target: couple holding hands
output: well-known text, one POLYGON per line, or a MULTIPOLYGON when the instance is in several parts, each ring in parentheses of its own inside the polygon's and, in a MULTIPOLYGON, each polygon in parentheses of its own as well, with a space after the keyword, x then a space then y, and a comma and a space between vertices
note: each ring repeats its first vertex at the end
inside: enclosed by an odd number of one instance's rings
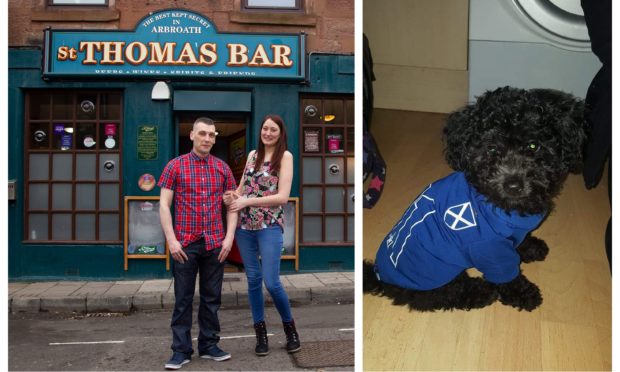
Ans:
POLYGON ((199 274, 200 302, 198 313, 199 334, 198 339, 198 351, 201 358, 225 361, 232 356, 218 347, 220 326, 217 313, 221 303, 221 293, 225 260, 235 237, 243 261, 248 283, 248 294, 257 340, 255 354, 263 356, 269 353, 262 286, 264 282, 281 317, 287 341, 286 348, 289 353, 298 352, 301 348, 287 295, 279 279, 281 249, 283 245, 283 205, 288 202, 293 175, 293 156, 287 149, 286 126, 279 115, 267 115, 262 121, 258 148, 249 153, 241 181, 238 188, 230 169, 225 162, 211 155, 210 151, 215 142, 217 134, 214 122, 205 116, 197 119, 189 136, 193 143, 191 152, 171 160, 163 171, 158 184, 161 188, 160 205, 160 217, 171 255, 175 262, 173 270, 175 303, 171 324, 173 339, 172 345, 173 355, 165 365, 165 369, 178 369, 190 362, 193 352, 191 335, 192 319, 192 305, 197 274, 199 274), (226 205, 227 228, 224 232, 221 212, 222 204, 226 205), (175 220, 173 228, 171 209, 174 200, 175 220))

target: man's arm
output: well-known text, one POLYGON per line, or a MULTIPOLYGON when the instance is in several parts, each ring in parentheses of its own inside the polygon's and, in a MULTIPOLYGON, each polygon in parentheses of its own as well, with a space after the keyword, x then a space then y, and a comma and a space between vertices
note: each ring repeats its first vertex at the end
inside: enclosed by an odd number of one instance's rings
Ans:
POLYGON ((183 263, 188 260, 187 256, 183 250, 181 243, 177 240, 172 223, 171 207, 174 194, 174 191, 163 187, 162 186, 160 196, 160 220, 172 258, 179 263, 183 263))

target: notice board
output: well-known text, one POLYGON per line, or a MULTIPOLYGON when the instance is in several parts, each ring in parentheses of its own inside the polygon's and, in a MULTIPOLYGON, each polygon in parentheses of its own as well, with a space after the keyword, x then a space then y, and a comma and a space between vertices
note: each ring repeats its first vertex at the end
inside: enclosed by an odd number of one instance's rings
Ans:
POLYGON ((168 248, 161 224, 159 214, 159 196, 125 196, 124 201, 125 220, 124 223, 124 270, 128 271, 128 259, 164 259, 166 262, 166 270, 170 270, 170 260, 168 252, 168 248))

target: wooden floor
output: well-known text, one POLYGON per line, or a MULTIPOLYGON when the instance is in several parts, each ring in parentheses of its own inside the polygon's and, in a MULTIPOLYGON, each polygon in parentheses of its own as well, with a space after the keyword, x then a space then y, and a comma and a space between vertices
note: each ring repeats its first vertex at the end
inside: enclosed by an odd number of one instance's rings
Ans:
MULTIPOLYGON (((597 188, 587 192, 580 175, 571 175, 558 200, 556 210, 534 234, 549 243, 550 251, 546 261, 522 265, 524 274, 541 288, 544 300, 542 306, 532 312, 524 312, 498 303, 480 310, 427 313, 409 312, 407 308, 394 306, 386 299, 364 294, 363 316, 364 322, 364 370, 611 370, 611 279, 604 249, 604 232, 610 213, 605 178, 597 188)), ((443 159, 441 137, 444 115, 390 110, 375 110, 372 129, 388 167, 386 185, 381 199, 374 209, 364 211, 364 259, 373 259, 381 241, 411 202, 426 185, 452 172, 443 159)))

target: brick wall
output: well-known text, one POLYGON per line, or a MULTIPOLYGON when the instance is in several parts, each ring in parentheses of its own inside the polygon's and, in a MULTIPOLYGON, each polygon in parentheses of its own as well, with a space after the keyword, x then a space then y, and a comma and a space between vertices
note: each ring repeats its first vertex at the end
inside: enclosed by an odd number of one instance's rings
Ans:
POLYGON ((43 30, 48 27, 59 29, 110 29, 133 30, 137 22, 151 12, 169 8, 178 8, 190 10, 208 17, 215 25, 220 32, 248 32, 297 33, 303 30, 307 35, 307 52, 354 53, 354 0, 305 0, 305 8, 303 13, 280 13, 240 12, 240 0, 109 0, 110 7, 93 9, 66 7, 51 8, 46 6, 47 0, 9 0, 8 14, 9 24, 9 46, 42 46, 43 30))

